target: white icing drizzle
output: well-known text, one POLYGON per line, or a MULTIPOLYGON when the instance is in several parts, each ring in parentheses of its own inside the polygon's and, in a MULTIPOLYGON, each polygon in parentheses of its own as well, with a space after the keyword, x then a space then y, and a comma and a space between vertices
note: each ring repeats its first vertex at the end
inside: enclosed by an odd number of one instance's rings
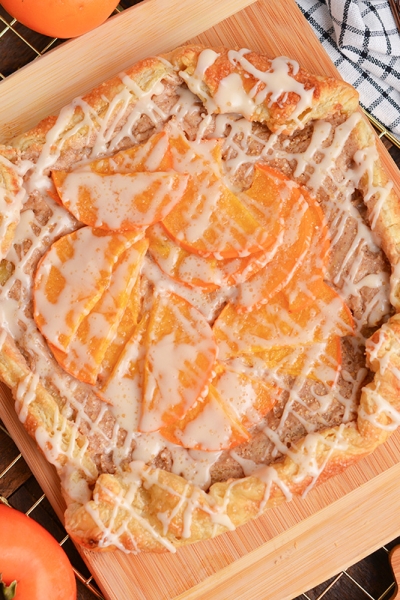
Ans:
MULTIPOLYGON (((0 240, 6 239, 6 235, 10 227, 18 223, 21 209, 25 196, 25 191, 22 185, 22 179, 14 165, 6 158, 0 154, 0 175, 3 167, 6 172, 12 172, 11 178, 15 179, 13 189, 10 190, 6 189, 0 182, 0 240)), ((0 243, 0 258, 3 258, 5 249, 0 243)))
POLYGON ((110 175, 100 175, 82 167, 81 169, 68 174, 63 185, 63 193, 68 202, 68 207, 82 221, 86 220, 80 216, 80 195, 83 191, 93 199, 92 207, 97 216, 89 224, 94 227, 116 230, 130 229, 149 225, 154 222, 161 205, 166 215, 180 199, 186 186, 187 178, 183 175, 179 176, 172 173, 139 173, 125 174, 114 173, 110 175), (150 196, 148 191, 151 187, 151 201, 146 202, 146 211, 138 211, 137 208, 143 200, 150 196), (135 215, 134 219, 130 216, 135 215))
POLYGON ((368 389, 368 393, 370 398, 374 400, 375 403, 374 412, 369 414, 362 406, 359 412, 359 416, 360 418, 369 422, 375 427, 390 432, 395 431, 400 425, 400 411, 396 410, 394 406, 381 394, 379 388, 375 390, 368 389), (387 424, 383 423, 381 419, 382 415, 390 420, 387 424))
MULTIPOLYGON (((302 83, 296 81, 290 74, 290 67, 292 67, 292 72, 295 76, 300 68, 296 61, 283 57, 278 57, 272 60, 270 70, 266 72, 262 72, 253 66, 245 57, 251 51, 244 49, 238 51, 230 50, 228 56, 231 62, 240 64, 244 71, 254 76, 258 81, 249 95, 254 101, 256 105, 263 103, 268 98, 268 104, 276 103, 283 95, 283 101, 288 93, 293 92, 297 94, 299 98, 296 108, 291 115, 291 119, 301 126, 301 121, 299 118, 304 111, 312 105, 313 92, 313 88, 306 90, 302 83), (260 86, 260 83, 264 83, 265 87, 260 86)), ((240 111, 246 117, 250 117, 246 112, 240 111)))
POLYGON ((258 469, 252 474, 255 476, 265 483, 266 483, 266 486, 264 494, 264 498, 259 508, 259 515, 263 512, 271 494, 272 486, 274 484, 282 491, 287 501, 290 501, 292 498, 292 494, 288 486, 278 475, 276 470, 271 466, 267 466, 258 469))
POLYGON ((71 340, 83 319, 92 309, 110 283, 113 268, 121 253, 131 245, 135 238, 116 234, 98 236, 91 227, 83 227, 70 235, 71 240, 65 237, 60 242, 66 241, 71 252, 67 259, 62 252, 65 243, 59 251, 59 244, 53 245, 45 260, 41 262, 36 273, 35 282, 35 307, 34 314, 36 319, 40 318, 42 322, 40 329, 44 336, 54 345, 61 350, 68 350, 71 340), (48 292, 48 288, 53 285, 54 280, 61 281, 61 291, 56 297, 48 292), (57 271, 58 275, 53 277, 53 271, 57 271))
MULTIPOLYGON (((316 121, 310 143, 304 152, 291 152, 277 148, 277 134, 272 134, 266 142, 252 132, 251 125, 247 120, 232 118, 232 116, 217 115, 214 135, 221 136, 229 125, 230 131, 225 142, 224 150, 229 152, 224 166, 232 176, 245 164, 251 165, 258 161, 260 156, 269 160, 296 160, 294 176, 299 177, 305 173, 307 164, 312 171, 307 180, 307 186, 316 196, 327 178, 331 178, 338 190, 334 201, 324 202, 324 210, 327 221, 331 223, 331 247, 333 252, 340 245, 347 226, 356 227, 357 232, 343 260, 343 264, 333 283, 338 286, 344 298, 360 299, 363 282, 355 280, 356 273, 364 251, 377 254, 378 246, 374 234, 363 222, 351 201, 354 191, 358 189, 363 175, 368 174, 368 198, 378 196, 379 200, 375 205, 374 218, 375 222, 385 200, 390 192, 392 184, 383 187, 373 185, 373 165, 377 158, 377 152, 374 146, 366 148, 357 157, 357 167, 349 167, 337 178, 335 164, 352 132, 362 118, 359 113, 355 113, 335 129, 333 140, 327 148, 320 148, 331 132, 331 125, 323 121, 316 121), (247 155, 245 150, 254 142, 263 146, 257 156, 247 155), (348 274, 345 268, 352 265, 348 274)), ((389 274, 381 273, 376 277, 369 277, 368 285, 372 285, 375 301, 369 304, 367 316, 368 324, 372 326, 379 322, 389 310, 388 294, 389 290, 389 274)))
MULTIPOLYGON (((85 509, 102 532, 102 535, 98 543, 100 548, 107 547, 112 545, 126 553, 126 549, 120 540, 120 536, 123 534, 128 536, 133 547, 137 549, 137 544, 129 529, 129 523, 131 519, 137 520, 143 529, 158 541, 167 549, 172 552, 176 552, 175 546, 163 536, 158 533, 149 523, 149 522, 133 510, 131 503, 136 493, 141 481, 136 472, 137 465, 131 465, 131 471, 132 475, 127 474, 125 479, 132 481, 126 494, 115 494, 109 489, 101 485, 102 494, 107 495, 113 504, 113 509, 108 526, 104 523, 100 512, 92 502, 90 501, 85 504, 85 509), (120 509, 128 515, 119 527, 115 527, 115 520, 120 509)), ((96 502, 96 493, 93 498, 96 502)))
POLYGON ((219 54, 211 49, 205 49, 199 56, 196 68, 192 76, 190 76, 184 72, 180 72, 180 75, 187 85, 191 92, 197 96, 205 99, 205 104, 208 111, 210 113, 214 112, 217 107, 216 103, 212 99, 209 94, 205 92, 202 80, 206 70, 213 65, 219 54))
MULTIPOLYGON (((255 133, 250 122, 234 112, 249 117, 262 102, 284 102, 286 93, 292 91, 300 97, 292 119, 301 127, 301 115, 310 106, 313 90, 306 90, 289 73, 296 73, 298 64, 285 58, 275 58, 268 73, 259 72, 246 58, 249 50, 230 51, 229 59, 257 79, 257 83, 249 94, 245 93, 242 83, 234 73, 226 78, 213 99, 206 95, 200 81, 206 70, 219 56, 210 49, 201 54, 193 76, 182 75, 191 91, 180 89, 176 103, 166 114, 157 104, 157 98, 165 89, 164 83, 157 81, 145 92, 127 75, 121 74, 121 89, 100 118, 81 97, 61 111, 54 125, 46 134, 46 141, 36 162, 23 161, 19 168, 25 182, 11 209, 4 193, 0 193, 0 208, 17 221, 21 206, 31 193, 43 193, 53 188, 48 173, 57 162, 65 146, 73 136, 84 131, 90 148, 90 159, 113 153, 124 143, 135 144, 141 139, 134 129, 144 115, 157 129, 172 116, 177 128, 185 128, 185 121, 194 116, 202 118, 193 147, 205 136, 224 139, 224 181, 231 189, 235 188, 235 176, 245 165, 248 175, 259 159, 295 161, 294 178, 306 177, 306 185, 316 196, 328 177, 337 188, 337 202, 326 203, 327 218, 332 224, 332 248, 340 245, 349 217, 354 218, 357 231, 334 282, 346 298, 360 299, 363 287, 374 291, 365 309, 367 324, 373 326, 388 313, 389 276, 384 273, 373 273, 357 279, 361 252, 364 248, 374 254, 379 250, 373 234, 363 223, 352 203, 352 196, 365 174, 368 180, 367 203, 374 199, 370 212, 373 230, 392 186, 376 186, 373 182, 373 167, 377 157, 375 148, 366 148, 352 156, 354 162, 341 180, 334 166, 361 117, 356 113, 335 129, 332 141, 327 142, 332 133, 331 125, 323 121, 315 122, 310 143, 303 152, 291 152, 285 144, 279 145, 279 134, 270 134, 267 140, 255 133), (204 99, 209 114, 204 114, 193 91, 204 99), (75 109, 80 109, 80 119, 74 125, 72 119, 75 109), (251 144, 257 144, 259 152, 247 154, 251 144)), ((100 491, 110 497, 115 508, 107 526, 94 503, 88 500, 88 487, 80 482, 74 483, 70 470, 66 468, 62 475, 70 496, 83 502, 87 511, 102 531, 100 547, 114 545, 124 551, 120 534, 128 535, 133 548, 138 548, 128 529, 130 519, 138 520, 147 533, 173 553, 175 547, 136 513, 132 507, 132 501, 143 479, 145 488, 160 484, 156 471, 143 469, 166 448, 172 458, 172 472, 205 490, 210 485, 212 467, 220 458, 222 453, 189 450, 166 441, 159 433, 139 433, 132 431, 137 421, 135 416, 126 417, 123 405, 113 407, 114 416, 118 416, 109 433, 102 427, 110 411, 104 403, 95 416, 90 416, 78 392, 87 388, 59 370, 55 370, 44 341, 25 308, 32 299, 32 265, 57 238, 75 229, 76 225, 65 209, 46 197, 51 213, 44 226, 32 209, 22 209, 13 244, 6 258, 14 267, 13 273, 0 289, 0 348, 5 344, 7 332, 22 346, 26 345, 35 362, 35 371, 20 382, 16 390, 16 405, 20 420, 25 422, 39 382, 50 379, 62 398, 62 408, 57 408, 51 435, 41 426, 36 431, 36 439, 49 461, 60 467, 60 454, 67 456, 68 464, 84 471, 83 460, 89 446, 89 438, 98 438, 103 452, 112 456, 118 470, 120 463, 130 460, 130 471, 124 471, 125 491, 116 495, 103 485, 100 491), (114 527, 116 515, 122 508, 129 516, 118 529, 114 527), (78 451, 76 441, 81 431, 88 432, 88 438, 78 451), (72 431, 66 448, 63 437, 67 423, 72 431), (122 445, 117 438, 125 426, 128 430, 122 445)), ((289 395, 277 428, 273 430, 266 426, 262 429, 274 446, 273 456, 288 455, 297 466, 296 483, 312 477, 307 490, 314 485, 330 457, 346 448, 344 434, 346 425, 342 424, 328 440, 316 431, 317 425, 303 417, 296 405, 323 415, 335 398, 343 407, 345 424, 353 418, 358 392, 366 373, 362 368, 354 376, 342 369, 341 376, 353 386, 350 396, 344 397, 337 388, 322 395, 313 392, 317 408, 310 409, 300 395, 305 381, 300 379, 289 387, 279 375, 264 370, 262 374, 276 381, 289 395), (280 438, 286 422, 291 416, 309 432, 302 447, 289 447, 280 438), (319 465, 315 459, 315 449, 319 444, 326 448, 324 461, 319 465)), ((233 288, 210 294, 174 282, 146 257, 142 273, 154 286, 158 293, 169 292, 177 293, 194 305, 208 321, 213 321, 221 306, 228 300, 235 301, 237 290, 233 288)), ((183 538, 189 537, 193 512, 199 506, 211 515, 216 534, 220 527, 235 528, 225 512, 236 482, 231 482, 221 505, 209 507, 200 501, 203 492, 198 489, 188 495, 189 483, 171 513, 159 513, 158 518, 165 533, 177 512, 183 510, 183 538)), ((289 501, 292 492, 272 466, 261 465, 243 458, 234 450, 229 454, 242 466, 245 476, 253 474, 265 483, 265 493, 260 508, 260 514, 267 503, 273 485, 277 485, 289 501)), ((400 424, 400 415, 382 396, 378 388, 371 394, 377 407, 373 414, 361 412, 360 416, 376 427, 392 430, 400 424), (383 413, 389 417, 390 423, 383 426, 379 417, 383 413)), ((392 290, 397 287, 400 277, 397 266, 392 275, 392 290)), ((317 347, 306 356, 308 365, 314 364, 317 347)), ((329 379, 330 365, 323 365, 322 379, 329 379)), ((4 223, 1 223, 0 238, 4 235, 4 223)), ((131 395, 133 390, 128 386, 124 393, 131 395)), ((181 170, 190 170, 186 161, 181 170)), ((379 367, 384 371, 386 366, 383 360, 379 367)), ((173 489, 168 488, 168 493, 178 495, 173 489)), ((251 372, 257 374, 257 364, 251 372)), ((195 224, 193 238, 197 235, 195 224)))
POLYGON ((252 75, 256 79, 256 83, 248 93, 244 88, 242 79, 239 73, 235 72, 231 73, 222 79, 215 94, 211 97, 202 82, 206 70, 213 65, 219 55, 212 50, 203 50, 199 57, 196 68, 193 74, 189 75, 185 72, 179 73, 192 92, 202 98, 209 113, 238 113, 249 119, 259 112, 258 107, 264 103, 270 106, 277 101, 284 102, 288 93, 293 92, 298 95, 299 100, 291 116, 298 126, 302 126, 301 117, 302 113, 312 106, 313 88, 306 90, 303 84, 296 81, 290 73, 290 67, 292 67, 292 75, 296 74, 299 68, 298 63, 285 57, 278 57, 271 61, 271 68, 267 71, 262 71, 256 68, 245 56, 251 51, 243 48, 239 51, 229 50, 228 57, 232 65, 239 65, 248 74, 252 75))
POLYGON ((38 385, 39 381, 39 377, 33 373, 29 373, 29 375, 19 383, 16 392, 16 409, 19 419, 24 424, 28 415, 29 405, 35 400, 36 396, 36 389, 38 385))

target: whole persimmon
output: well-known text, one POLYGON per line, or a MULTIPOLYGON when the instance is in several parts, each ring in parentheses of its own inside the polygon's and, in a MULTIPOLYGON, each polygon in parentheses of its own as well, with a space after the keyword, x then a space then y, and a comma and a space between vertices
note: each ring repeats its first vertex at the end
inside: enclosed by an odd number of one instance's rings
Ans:
POLYGON ((1 0, 1 4, 10 15, 29 28, 50 37, 63 38, 70 38, 79 36, 93 29, 103 23, 111 14, 118 4, 119 0, 1 0))
POLYGON ((38 523, 21 512, 3 504, 0 501, 0 598, 19 600, 76 600, 77 592, 75 576, 67 555, 50 533, 38 523))

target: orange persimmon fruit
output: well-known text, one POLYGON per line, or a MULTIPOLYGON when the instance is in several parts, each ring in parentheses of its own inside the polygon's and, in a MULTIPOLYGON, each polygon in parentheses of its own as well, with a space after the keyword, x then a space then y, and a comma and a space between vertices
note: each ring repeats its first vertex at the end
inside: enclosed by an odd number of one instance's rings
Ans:
POLYGON ((27 27, 46 36, 60 38, 69 38, 76 37, 88 32, 103 23, 112 13, 118 4, 118 0, 2 0, 1 4, 10 15, 27 27))
MULTIPOLYGON (((261 222, 263 218, 271 219, 270 210, 274 205, 271 193, 281 199, 280 216, 285 226, 271 252, 271 257, 263 268, 259 270, 240 286, 238 300, 239 311, 249 310, 269 301, 277 292, 289 286, 293 290, 299 282, 298 271, 304 276, 301 283, 310 276, 309 269, 313 275, 323 276, 323 271, 326 264, 329 245, 327 230, 321 208, 308 192, 271 167, 259 164, 255 168, 255 173, 252 185, 243 196, 247 204, 253 211, 261 222), (294 277, 295 285, 291 284, 294 277)), ((300 295, 297 295, 297 305, 301 304, 300 295)))
POLYGON ((173 292, 156 295, 150 313, 149 324, 145 339, 146 347, 146 355, 144 367, 144 375, 142 413, 138 429, 143 432, 154 431, 179 419, 195 404, 210 379, 217 351, 215 340, 209 323, 199 311, 187 301, 173 292))

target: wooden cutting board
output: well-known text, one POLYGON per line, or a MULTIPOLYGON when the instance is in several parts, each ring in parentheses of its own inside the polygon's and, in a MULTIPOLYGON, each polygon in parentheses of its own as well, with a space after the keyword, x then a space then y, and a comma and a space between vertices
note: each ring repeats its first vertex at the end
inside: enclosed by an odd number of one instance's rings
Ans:
MULTIPOLYGON (((108 600, 269 600, 288 600, 316 585, 380 547, 400 533, 400 511, 396 509, 400 488, 400 430, 370 457, 333 479, 311 491, 305 499, 298 499, 272 510, 257 520, 213 540, 182 549, 175 554, 134 556, 121 553, 97 553, 82 551, 83 557, 108 600)), ((64 104, 142 57, 171 49, 191 39, 207 44, 246 47, 274 56, 286 55, 296 59, 309 69, 320 74, 338 75, 336 70, 293 1, 247 0, 146 0, 115 17, 93 32, 67 43, 13 75, 0 84, 0 141, 4 141, 32 126, 41 118, 58 110, 64 104)), ((0 415, 60 518, 65 508, 55 471, 40 454, 17 420, 8 390, 0 389, 0 415)), ((382 157, 400 195, 399 172, 381 144, 382 157)))

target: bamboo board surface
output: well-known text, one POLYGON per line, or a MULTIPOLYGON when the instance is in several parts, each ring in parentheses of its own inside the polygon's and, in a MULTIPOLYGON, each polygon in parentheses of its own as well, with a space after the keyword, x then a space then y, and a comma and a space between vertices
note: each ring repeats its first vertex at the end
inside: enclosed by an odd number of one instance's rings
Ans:
MULTIPOLYGON (((333 479, 311 491, 306 499, 298 499, 272 510, 257 520, 213 540, 182 549, 175 554, 131 556, 120 552, 98 554, 88 551, 81 553, 108 600, 229 600, 288 600, 321 582, 380 547, 400 533, 400 511, 394 509, 398 501, 400 473, 400 431, 372 455, 333 479)), ((144 56, 168 50, 191 39, 205 44, 247 47, 273 56, 286 55, 296 59, 309 69, 319 74, 338 75, 334 67, 293 1, 245 0, 194 0, 178 1, 147 0, 125 11, 93 32, 67 43, 8 78, 0 86, 2 112, 0 118, 0 142, 6 140, 36 123, 38 119, 56 111, 65 103, 144 56)), ((55 471, 40 454, 17 420, 8 391, 0 389, 0 415, 60 518, 65 508, 55 471)), ((400 194, 400 186, 397 168, 382 146, 382 159, 400 194)))

